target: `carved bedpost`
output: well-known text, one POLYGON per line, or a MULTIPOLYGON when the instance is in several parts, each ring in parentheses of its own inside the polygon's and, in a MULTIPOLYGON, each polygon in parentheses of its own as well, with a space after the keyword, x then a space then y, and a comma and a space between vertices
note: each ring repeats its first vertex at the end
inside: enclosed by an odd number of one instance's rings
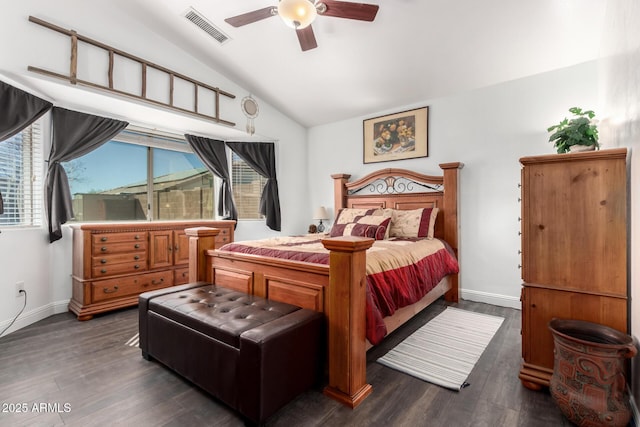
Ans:
POLYGON ((345 185, 348 181, 351 176, 350 174, 334 174, 330 176, 334 179, 334 216, 336 216, 338 212, 341 208, 347 207, 346 202, 347 190, 345 185))
POLYGON ((215 239, 221 230, 215 228, 205 227, 195 227, 186 229, 185 230, 186 235, 189 236, 189 282, 193 283, 199 281, 212 282, 211 272, 207 267, 207 260, 205 255, 205 251, 215 248, 216 243, 215 239))
MULTIPOLYGON (((458 161, 453 163, 444 163, 439 165, 444 174, 444 194, 443 198, 444 220, 445 224, 444 231, 444 238, 452 247, 457 257, 459 256, 459 234, 458 215, 459 171, 464 165, 458 161)), ((451 288, 445 295, 446 301, 457 302, 459 299, 459 281, 458 274, 451 275, 451 288)))
POLYGON ((352 408, 358 406, 372 391, 371 385, 366 383, 366 252, 374 242, 372 238, 352 237, 336 237, 322 240, 324 247, 330 251, 330 266, 327 311, 328 327, 328 346, 329 384, 324 390, 324 394, 352 408))

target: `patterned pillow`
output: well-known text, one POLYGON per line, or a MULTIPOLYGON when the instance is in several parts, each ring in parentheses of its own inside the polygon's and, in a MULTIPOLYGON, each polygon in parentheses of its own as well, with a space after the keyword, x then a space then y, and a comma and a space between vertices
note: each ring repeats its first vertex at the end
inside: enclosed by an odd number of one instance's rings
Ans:
POLYGON ((339 211, 334 224, 345 224, 355 222, 356 218, 373 214, 377 211, 381 211, 381 209, 374 209, 352 208, 344 208, 339 211))
POLYGON ((393 210, 392 220, 389 233, 390 237, 405 237, 409 238, 416 237, 425 237, 433 240, 436 217, 439 210, 438 208, 421 208, 412 210, 393 210))
POLYGON ((355 217, 353 222, 345 223, 340 224, 336 222, 333 226, 330 233, 330 237, 345 236, 356 236, 373 238, 376 240, 383 240, 387 230, 391 221, 391 217, 385 216, 378 216, 367 215, 355 217))

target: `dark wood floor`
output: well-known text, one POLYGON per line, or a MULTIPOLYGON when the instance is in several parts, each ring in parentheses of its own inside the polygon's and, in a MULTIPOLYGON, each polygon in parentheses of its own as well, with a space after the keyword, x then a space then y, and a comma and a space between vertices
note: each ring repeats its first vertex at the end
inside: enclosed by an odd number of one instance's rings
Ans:
MULTIPOLYGON (((125 342, 137 332, 137 309, 133 308, 99 316, 88 322, 79 322, 69 313, 55 315, 0 339, 0 425, 5 426, 104 426, 109 425, 154 426, 243 426, 241 417, 155 362, 144 361, 138 348, 125 346, 125 342), (19 408, 26 408, 27 413, 15 413, 19 408)), ((450 391, 382 366, 374 361, 401 340, 444 309, 445 303, 439 300, 368 353, 367 378, 375 391, 357 409, 351 410, 324 396, 319 389, 308 391, 283 408, 268 421, 267 426, 445 426, 449 427, 482 426, 569 426, 547 392, 534 392, 522 387, 517 377, 520 364, 520 311, 478 303, 463 301, 456 306, 469 310, 502 316, 506 319, 467 380, 471 385, 458 392, 450 391)))

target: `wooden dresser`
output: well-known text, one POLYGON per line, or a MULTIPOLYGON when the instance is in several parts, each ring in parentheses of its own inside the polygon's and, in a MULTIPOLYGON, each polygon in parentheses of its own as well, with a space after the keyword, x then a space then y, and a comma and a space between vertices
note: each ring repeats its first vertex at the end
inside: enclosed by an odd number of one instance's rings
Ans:
POLYGON ((547 325, 553 317, 588 321, 606 325, 628 334, 628 301, 629 297, 627 256, 628 238, 627 150, 623 148, 588 152, 539 156, 522 158, 522 278, 524 282, 521 295, 522 307, 522 352, 524 361, 519 376, 524 386, 536 390, 548 385, 553 371, 553 339, 547 325))
POLYGON ((122 223, 78 224, 71 225, 73 233, 72 299, 69 304, 69 310, 76 314, 79 320, 90 320, 95 314, 137 304, 139 294, 146 291, 186 283, 188 279, 189 239, 183 230, 194 227, 214 227, 221 230, 216 239, 216 248, 233 241, 235 221, 217 221, 143 222, 122 223))

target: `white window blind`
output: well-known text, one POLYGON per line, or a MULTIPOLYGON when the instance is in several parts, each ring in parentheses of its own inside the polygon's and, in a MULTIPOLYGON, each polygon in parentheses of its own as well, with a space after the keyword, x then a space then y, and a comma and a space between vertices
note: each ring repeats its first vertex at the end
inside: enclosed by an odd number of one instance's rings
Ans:
POLYGON ((16 135, 6 140, 0 142, 0 189, 4 203, 4 213, 0 215, 0 227, 14 227, 37 226, 42 225, 43 199, 42 143, 41 127, 38 123, 34 123, 16 135))
POLYGON ((261 219, 264 217, 259 213, 260 201, 262 192, 267 180, 250 167, 247 163, 234 153, 232 153, 232 188, 234 200, 235 201, 239 219, 261 219))

